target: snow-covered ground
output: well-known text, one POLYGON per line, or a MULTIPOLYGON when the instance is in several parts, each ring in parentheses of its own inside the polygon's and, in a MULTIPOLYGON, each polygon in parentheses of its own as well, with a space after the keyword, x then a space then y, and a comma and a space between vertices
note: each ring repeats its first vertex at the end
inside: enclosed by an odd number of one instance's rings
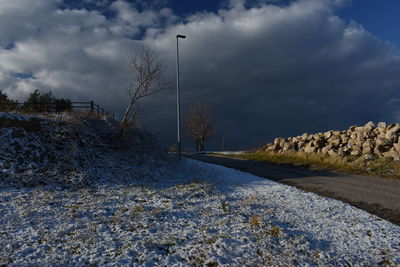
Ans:
POLYGON ((196 265, 220 266, 307 265, 357 265, 400 264, 400 227, 339 201, 322 197, 245 173, 219 166, 186 159, 182 163, 168 162, 145 165, 137 172, 122 160, 112 163, 115 169, 104 168, 104 180, 95 184, 69 189, 52 186, 27 188, 8 187, 0 189, 0 264, 77 265, 165 266, 196 265))
POLYGON ((0 113, 0 119, 7 122, 0 129, 0 265, 75 266, 89 265, 116 266, 166 266, 193 265, 224 266, 305 265, 400 265, 400 227, 341 202, 322 197, 231 169, 187 159, 177 162, 175 154, 168 158, 154 141, 152 134, 136 129, 121 129, 117 123, 90 115, 66 114, 44 117, 32 117, 21 115, 0 113), (28 123, 33 120, 38 124, 33 132, 28 123))

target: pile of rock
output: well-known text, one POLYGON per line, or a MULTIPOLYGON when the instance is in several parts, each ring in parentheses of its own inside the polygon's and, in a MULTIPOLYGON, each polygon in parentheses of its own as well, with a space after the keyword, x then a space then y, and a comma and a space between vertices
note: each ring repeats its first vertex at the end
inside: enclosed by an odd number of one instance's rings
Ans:
POLYGON ((261 151, 282 153, 291 152, 316 153, 326 154, 332 156, 350 156, 362 157, 367 160, 372 160, 379 157, 390 158, 395 161, 400 161, 400 124, 392 124, 388 125, 383 122, 378 123, 376 127, 373 122, 369 122, 363 126, 352 126, 343 131, 330 131, 322 133, 310 134, 305 133, 301 136, 285 138, 275 138, 274 142, 264 145, 261 149, 261 151))

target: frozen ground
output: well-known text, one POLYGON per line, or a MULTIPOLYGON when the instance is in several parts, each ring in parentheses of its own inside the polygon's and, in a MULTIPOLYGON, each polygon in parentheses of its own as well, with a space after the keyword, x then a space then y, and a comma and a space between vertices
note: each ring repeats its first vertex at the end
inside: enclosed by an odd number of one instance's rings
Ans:
POLYGON ((174 162, 145 165, 139 169, 120 159, 103 168, 97 175, 106 178, 96 184, 72 189, 50 186, 27 188, 8 187, 0 189, 0 264, 77 265, 173 266, 186 265, 228 266, 299 265, 331 265, 340 266, 359 265, 400 264, 400 227, 341 202, 325 198, 248 174, 219 166, 187 160, 180 165, 174 162))
POLYGON ((138 129, 120 129, 117 123, 89 115, 69 114, 35 118, 41 127, 31 132, 28 124, 32 117, 0 113, 1 120, 29 122, 16 127, 0 128, 0 265, 75 266, 93 265, 112 266, 155 266, 203 265, 214 266, 315 265, 400 265, 400 227, 343 203, 227 168, 186 159, 180 163, 166 157, 155 142, 152 135, 138 129))

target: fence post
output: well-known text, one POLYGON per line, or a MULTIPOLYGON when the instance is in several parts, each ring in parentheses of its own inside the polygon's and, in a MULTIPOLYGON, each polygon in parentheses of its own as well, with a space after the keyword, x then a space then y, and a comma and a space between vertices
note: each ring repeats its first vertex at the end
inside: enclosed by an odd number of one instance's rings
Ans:
POLYGON ((90 101, 90 104, 91 112, 94 112, 94 101, 90 101))

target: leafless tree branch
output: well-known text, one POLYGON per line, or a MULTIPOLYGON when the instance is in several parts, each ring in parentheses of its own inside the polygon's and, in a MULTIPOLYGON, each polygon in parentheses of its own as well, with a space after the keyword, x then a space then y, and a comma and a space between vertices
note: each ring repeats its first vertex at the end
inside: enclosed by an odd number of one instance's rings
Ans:
POLYGON ((153 50, 146 46, 142 46, 134 55, 129 55, 129 68, 132 74, 132 80, 128 87, 128 92, 130 97, 130 101, 126 109, 121 122, 124 125, 134 123, 136 117, 138 113, 136 109, 137 104, 140 99, 156 95, 162 91, 172 88, 174 84, 173 79, 166 79, 166 73, 165 64, 153 50))

